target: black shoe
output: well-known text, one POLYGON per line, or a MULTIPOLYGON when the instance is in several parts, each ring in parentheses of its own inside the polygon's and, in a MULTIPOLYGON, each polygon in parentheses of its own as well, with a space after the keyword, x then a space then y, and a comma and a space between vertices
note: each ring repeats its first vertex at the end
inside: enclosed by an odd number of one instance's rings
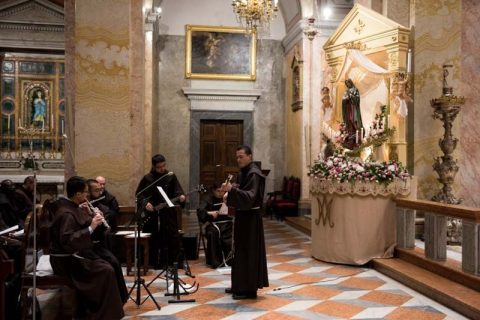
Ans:
POLYGON ((257 297, 257 296, 256 292, 252 293, 244 293, 238 294, 234 293, 232 296, 233 299, 235 300, 252 299, 256 299, 257 297))
POLYGON ((232 288, 226 288, 225 291, 225 293, 230 294, 232 294, 232 288))

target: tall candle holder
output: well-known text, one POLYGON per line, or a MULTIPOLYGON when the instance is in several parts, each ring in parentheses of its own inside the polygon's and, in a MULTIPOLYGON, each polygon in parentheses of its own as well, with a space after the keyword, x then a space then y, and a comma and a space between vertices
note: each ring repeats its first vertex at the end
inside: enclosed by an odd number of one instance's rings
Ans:
MULTIPOLYGON (((431 105, 434 110, 433 119, 439 119, 443 122, 444 132, 443 139, 439 139, 439 145, 444 155, 434 159, 433 169, 436 171, 439 177, 438 180, 443 186, 439 192, 431 200, 448 204, 459 204, 464 200, 455 196, 452 191, 452 186, 459 168, 457 164, 457 160, 453 158, 452 154, 456 148, 458 139, 453 137, 452 130, 453 123, 461 109, 461 106, 465 104, 465 98, 453 95, 453 88, 448 85, 448 77, 451 73, 448 70, 452 65, 444 65, 443 84, 443 93, 441 97, 431 100, 431 105)), ((460 219, 449 218, 447 224, 448 224, 447 233, 447 241, 451 243, 461 243, 461 223, 460 219)))

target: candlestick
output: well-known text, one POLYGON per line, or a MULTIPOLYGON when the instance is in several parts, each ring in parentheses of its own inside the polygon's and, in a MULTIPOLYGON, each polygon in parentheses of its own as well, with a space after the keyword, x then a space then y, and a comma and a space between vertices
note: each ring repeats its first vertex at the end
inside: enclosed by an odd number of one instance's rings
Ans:
POLYGON ((412 61, 412 53, 411 49, 408 49, 407 56, 407 72, 410 73, 411 73, 412 61))
POLYGON ((54 124, 54 116, 52 112, 51 117, 50 129, 53 130, 54 124))
POLYGON ((356 138, 355 143, 358 144, 359 136, 359 134, 358 136, 359 132, 360 131, 356 130, 356 138))
POLYGON ((9 135, 10 133, 10 114, 8 114, 7 117, 7 129, 9 135))
POLYGON ((64 119, 61 119, 61 133, 63 136, 64 132, 64 119))

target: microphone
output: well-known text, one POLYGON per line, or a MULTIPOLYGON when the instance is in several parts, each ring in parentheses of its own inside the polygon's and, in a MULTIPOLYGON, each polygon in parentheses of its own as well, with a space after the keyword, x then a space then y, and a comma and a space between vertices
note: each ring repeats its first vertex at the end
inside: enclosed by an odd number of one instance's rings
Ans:
POLYGON ((143 192, 151 187, 163 179, 168 176, 172 176, 174 173, 175 172, 171 171, 157 179, 143 189, 139 191, 136 195, 137 199, 139 196, 139 195, 143 193, 143 192))

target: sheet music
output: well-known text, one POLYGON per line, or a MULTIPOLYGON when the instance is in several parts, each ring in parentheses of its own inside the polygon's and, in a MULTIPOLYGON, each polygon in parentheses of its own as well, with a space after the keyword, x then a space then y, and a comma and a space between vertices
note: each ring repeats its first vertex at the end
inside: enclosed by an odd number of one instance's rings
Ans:
POLYGON ((16 237, 23 235, 25 230, 23 229, 18 231, 17 231, 13 233, 13 236, 16 237))
POLYGON ((165 192, 162 187, 158 186, 157 187, 157 188, 166 202, 169 207, 174 207, 174 205, 169 198, 165 192))
POLYGON ((17 225, 6 229, 2 231, 0 231, 0 235, 2 235, 10 233, 19 229, 19 226, 17 225))
POLYGON ((222 205, 219 210, 219 215, 228 215, 228 208, 225 203, 222 203, 222 205))

